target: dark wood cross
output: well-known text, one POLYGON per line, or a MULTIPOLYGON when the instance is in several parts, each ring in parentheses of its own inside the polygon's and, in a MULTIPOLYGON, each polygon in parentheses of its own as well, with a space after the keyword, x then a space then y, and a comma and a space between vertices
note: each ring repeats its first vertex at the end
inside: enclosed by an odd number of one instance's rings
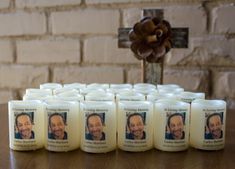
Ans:
MULTIPOLYGON (((156 84, 162 84, 163 82, 163 63, 147 63, 143 61, 142 64, 142 82, 156 84)), ((172 28, 172 34, 173 48, 188 48, 188 39, 189 29, 185 27, 186 28, 180 27, 182 28, 172 28)), ((118 47, 121 48, 130 48, 131 43, 129 39, 129 33, 132 28, 119 28, 118 33, 118 47)), ((160 19, 164 19, 164 14, 163 9, 144 9, 143 12, 143 16, 146 17, 156 17, 160 19)))

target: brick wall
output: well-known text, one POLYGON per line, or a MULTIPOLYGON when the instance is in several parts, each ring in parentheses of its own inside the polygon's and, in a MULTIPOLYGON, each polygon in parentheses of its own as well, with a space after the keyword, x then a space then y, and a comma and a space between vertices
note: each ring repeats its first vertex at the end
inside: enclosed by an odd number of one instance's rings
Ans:
POLYGON ((235 24, 234 20, 235 14, 235 7, 234 0, 138 0, 0 0, 0 103, 6 103, 9 99, 18 98, 22 95, 22 91, 30 87, 38 87, 40 83, 49 82, 58 82, 62 83, 79 82, 90 83, 94 82, 121 83, 135 83, 140 82, 140 63, 133 56, 129 49, 121 48, 117 48, 118 34, 118 27, 130 27, 141 18, 142 9, 151 8, 164 9, 164 18, 170 21, 173 27, 189 27, 189 47, 186 49, 173 49, 167 56, 165 62, 164 83, 176 83, 182 85, 186 90, 197 91, 202 91, 206 92, 208 98, 218 98, 227 100, 231 108, 235 108, 235 24))

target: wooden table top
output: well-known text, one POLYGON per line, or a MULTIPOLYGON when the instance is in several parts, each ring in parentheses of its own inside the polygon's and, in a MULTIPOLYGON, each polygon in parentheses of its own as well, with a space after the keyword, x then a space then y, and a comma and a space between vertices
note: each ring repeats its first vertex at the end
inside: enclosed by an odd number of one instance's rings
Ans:
POLYGON ((81 169, 93 169, 152 169, 160 168, 167 169, 178 169, 182 168, 189 169, 196 169, 200 168, 211 169, 209 168, 218 169, 235 169, 235 121, 235 111, 228 111, 227 114, 226 137, 226 144, 224 150, 216 151, 203 151, 190 148, 186 151, 182 152, 165 152, 154 149, 144 152, 136 153, 132 153, 119 150, 104 154, 91 154, 81 151, 80 149, 65 153, 58 153, 50 152, 44 149, 36 150, 37 151, 23 152, 13 151, 9 149, 8 128, 8 120, 7 105, 0 105, 0 123, 1 127, 0 136, 0 169, 81 169))

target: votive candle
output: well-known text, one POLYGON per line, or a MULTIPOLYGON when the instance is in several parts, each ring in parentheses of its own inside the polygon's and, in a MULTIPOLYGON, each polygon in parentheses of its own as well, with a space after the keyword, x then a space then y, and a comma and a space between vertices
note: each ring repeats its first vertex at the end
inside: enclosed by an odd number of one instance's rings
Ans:
POLYGON ((191 104, 191 115, 190 136, 190 142, 191 146, 198 149, 207 150, 219 150, 224 148, 225 141, 225 137, 226 115, 226 102, 222 100, 208 100, 196 99, 198 100, 194 100, 191 104))

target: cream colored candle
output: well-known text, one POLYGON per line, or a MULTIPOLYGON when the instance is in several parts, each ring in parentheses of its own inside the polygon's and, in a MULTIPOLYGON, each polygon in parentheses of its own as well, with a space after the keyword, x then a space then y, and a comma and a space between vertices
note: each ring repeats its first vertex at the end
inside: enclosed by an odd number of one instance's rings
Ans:
POLYGON ((79 101, 84 101, 84 96, 79 94, 70 96, 71 95, 67 96, 66 97, 63 93, 63 95, 57 95, 56 98, 57 99, 68 101, 76 101, 81 102, 79 101))
POLYGON ((145 151, 151 149, 153 145, 153 105, 151 102, 145 101, 121 101, 118 105, 118 147, 123 150, 125 151, 129 151, 136 152, 145 151))
POLYGON ((79 91, 77 89, 63 88, 58 88, 60 89, 55 89, 53 92, 54 95, 63 94, 61 93, 66 93, 79 94, 79 91))
POLYGON ((110 84, 110 89, 131 89, 134 87, 130 84, 110 84))
POLYGON ((52 95, 52 90, 50 89, 39 89, 33 88, 29 88, 27 89, 26 90, 26 95, 31 94, 39 94, 37 93, 47 95, 52 95))
POLYGON ((45 84, 40 84, 40 89, 51 89, 52 91, 59 88, 62 88, 62 85, 58 83, 43 83, 45 84))
POLYGON ((109 84, 105 84, 95 83, 90 83, 92 84, 88 84, 87 87, 89 89, 95 89, 100 88, 105 90, 109 88, 109 84))
POLYGON ((197 99, 205 99, 205 93, 200 93, 186 92, 182 92, 178 94, 178 96, 180 99, 180 100, 185 102, 190 103, 194 100, 197 99))
POLYGON ((195 148, 205 150, 219 150, 224 148, 225 142, 225 137, 226 115, 226 102, 222 100, 205 100, 197 99, 199 100, 194 100, 191 105, 191 115, 190 136, 190 145, 195 148))
POLYGON ((85 88, 80 90, 80 94, 84 95, 84 96, 88 94, 88 93, 95 92, 101 92, 105 93, 105 90, 102 88, 85 88))
POLYGON ((132 90, 135 92, 140 93, 141 93, 145 95, 146 96, 149 94, 158 93, 158 91, 156 89, 152 88, 136 88, 132 90))
POLYGON ((115 99, 114 94, 110 93, 96 92, 90 92, 92 93, 88 93, 85 97, 85 100, 90 101, 115 101, 115 99))
POLYGON ((155 94, 151 94, 147 95, 147 101, 151 101, 154 102, 160 99, 170 99, 179 100, 179 97, 176 95, 172 93, 153 93, 155 94))
POLYGON ((132 89, 126 88, 117 89, 113 88, 109 88, 111 89, 107 89, 106 92, 113 93, 115 95, 120 94, 118 93, 123 93, 127 92, 132 91, 132 89))
POLYGON ((54 97, 51 95, 46 95, 43 93, 29 93, 31 94, 26 94, 23 96, 23 100, 39 100, 43 101, 44 100, 48 97, 54 97))
POLYGON ((116 149, 116 122, 115 103, 110 101, 106 102, 102 101, 83 101, 85 102, 81 102, 81 149, 86 152, 95 153, 103 153, 111 151, 116 149))
POLYGON ((182 88, 161 88, 157 90, 159 91, 157 92, 162 93, 169 93, 178 94, 184 92, 184 89, 182 88))
POLYGON ((80 125, 79 110, 79 106, 78 102, 63 101, 57 100, 49 100, 51 101, 46 101, 45 106, 46 104, 45 119, 45 148, 50 151, 60 152, 69 151, 76 149, 79 147, 80 139, 80 128, 79 123, 80 125))
POLYGON ((69 84, 64 84, 64 88, 74 89, 78 90, 86 88, 86 84, 78 83, 73 83, 69 84))
POLYGON ((189 121, 190 105, 191 104, 180 101, 169 99, 161 99, 157 101, 156 100, 155 106, 154 121, 157 123, 154 123, 154 144, 155 148, 156 148, 163 151, 182 151, 187 149, 189 144, 189 121))
POLYGON ((145 88, 146 90, 146 88, 151 89, 149 88, 154 89, 156 89, 156 86, 152 84, 146 83, 136 83, 138 84, 134 84, 133 88, 134 86, 134 89, 141 89, 145 88))
POLYGON ((51 100, 55 99, 54 95, 42 95, 38 93, 37 94, 35 93, 33 94, 25 95, 23 96, 23 100, 38 100, 42 101, 47 100, 51 100))
POLYGON ((179 85, 175 84, 167 84, 159 85, 158 83, 157 88, 160 89, 168 89, 172 88, 170 89, 175 88, 181 88, 179 85))
POLYGON ((70 91, 66 92, 65 92, 57 94, 56 96, 61 97, 83 97, 84 99, 84 96, 76 92, 70 91))
POLYGON ((136 93, 136 92, 130 90, 130 91, 118 93, 116 96, 116 101, 143 101, 145 100, 145 96, 144 95, 140 93, 136 93))
POLYGON ((11 149, 16 150, 24 151, 31 150, 35 150, 41 148, 43 148, 44 144, 44 107, 41 101, 9 101, 8 106, 9 128, 9 145, 11 149))

